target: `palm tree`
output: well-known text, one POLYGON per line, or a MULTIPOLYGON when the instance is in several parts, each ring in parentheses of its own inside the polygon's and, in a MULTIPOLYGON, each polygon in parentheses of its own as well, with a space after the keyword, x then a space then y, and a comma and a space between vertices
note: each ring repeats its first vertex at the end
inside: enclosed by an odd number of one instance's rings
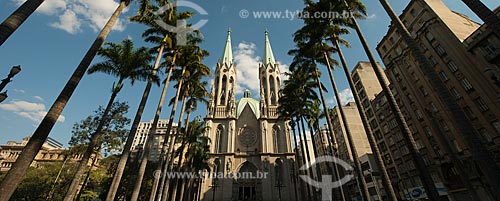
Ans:
MULTIPOLYGON (((396 117, 397 122, 401 126, 402 134, 410 154, 415 164, 421 180, 430 200, 439 200, 440 198, 429 171, 422 157, 404 117, 392 92, 387 81, 385 80, 383 69, 379 66, 377 64, 374 56, 355 17, 352 14, 350 18, 351 27, 354 28, 366 54, 373 68, 379 82, 385 95, 388 100, 388 104, 392 112, 396 117)), ((341 0, 340 3, 350 11, 364 5, 358 0, 341 0)))
POLYGON ((78 189, 82 177, 87 167, 88 162, 92 154, 95 152, 101 137, 103 127, 108 118, 109 111, 111 110, 114 100, 123 87, 123 82, 128 79, 129 79, 132 85, 138 80, 142 81, 148 79, 151 73, 151 69, 148 63, 153 59, 147 48, 142 47, 135 49, 132 41, 128 39, 124 39, 121 44, 106 43, 107 47, 99 49, 98 54, 106 59, 104 61, 93 65, 88 71, 89 74, 100 72, 112 75, 118 77, 118 82, 113 83, 111 96, 100 120, 95 132, 92 136, 87 148, 77 169, 69 189, 64 199, 66 201, 72 201, 78 189))
MULTIPOLYGON (((194 173, 204 170, 208 169, 209 167, 207 162, 209 158, 209 145, 210 139, 206 136, 204 136, 205 128, 205 123, 197 118, 189 123, 191 125, 186 131, 185 139, 187 147, 185 157, 186 155, 186 163, 184 166, 185 171, 190 170, 194 173)), ((194 178, 190 178, 187 183, 191 184, 195 182, 194 178)), ((188 199, 185 200, 192 200, 194 199, 189 199, 191 194, 189 188, 187 193, 188 199)), ((182 201, 184 193, 180 190, 181 196, 178 200, 182 201)))
MULTIPOLYGON (((388 14, 391 18, 402 38, 408 46, 414 57, 418 60, 421 70, 435 89, 440 100, 447 108, 464 139, 471 151, 472 158, 478 165, 478 166, 486 176, 484 177, 491 186, 494 197, 500 197, 500 171, 498 171, 500 168, 496 163, 490 161, 496 161, 494 156, 481 141, 480 135, 468 119, 465 113, 458 104, 453 96, 439 76, 428 59, 425 56, 419 45, 415 41, 405 26, 390 6, 386 0, 380 0, 380 2, 388 14)), ((483 4, 478 1, 463 1, 465 2, 483 4)), ((447 140, 443 143, 447 143, 450 148, 452 146, 450 141, 447 140)), ((437 135, 445 135, 442 133, 438 132, 437 135)), ((450 154, 455 155, 456 153, 450 151, 450 154)), ((440 136, 444 140, 447 136, 440 136)), ((474 191, 474 188, 470 187, 470 191, 474 191)), ((469 183, 467 180, 463 182, 469 183)))
MULTIPOLYGON (((180 96, 182 87, 185 77, 187 67, 194 63, 200 63, 207 54, 208 56, 208 52, 200 48, 197 44, 202 42, 202 36, 200 32, 195 31, 194 33, 188 35, 188 45, 183 47, 178 50, 180 56, 178 60, 176 65, 183 66, 181 71, 176 73, 178 79, 176 96, 175 96, 169 120, 167 127, 167 134, 170 134, 172 130, 172 126, 177 106, 178 100, 180 96)), ((178 135, 175 133, 173 137, 166 136, 164 142, 163 148, 160 154, 160 162, 156 171, 160 171, 164 165, 164 172, 171 170, 173 163, 174 153, 174 144, 178 135), (170 157, 167 156, 170 154, 170 157), (166 159, 166 161, 162 160, 166 159)), ((168 186, 164 184, 165 177, 162 178, 161 184, 157 176, 154 180, 153 187, 151 195, 150 200, 154 200, 156 196, 156 191, 158 190, 158 199, 160 199, 164 192, 169 190, 164 188, 168 186), (158 185, 162 187, 158 189, 158 185)))
POLYGON ((132 194, 131 201, 135 201, 138 199, 140 191, 142 185, 142 181, 145 173, 150 153, 156 132, 158 123, 163 105, 166 94, 171 76, 172 70, 175 66, 170 66, 168 69, 169 72, 166 79, 165 79, 163 88, 157 108, 153 122, 146 140, 145 147, 144 151, 140 160, 141 161, 139 167, 138 173, 132 194))
POLYGON ((44 1, 45 0, 29 0, 25 2, 5 20, 0 25, 0 46, 9 38, 11 34, 17 30, 20 26, 44 1))
POLYGON ((21 181, 23 176, 46 140, 49 134, 63 110, 88 68, 113 26, 115 24, 124 8, 129 5, 130 0, 121 0, 119 5, 99 34, 72 75, 36 130, 35 131, 23 150, 23 151, 0 184, 0 201, 8 201, 21 181))
MULTIPOLYGON (((189 127, 189 123, 192 110, 196 108, 199 101, 204 102, 205 104, 209 103, 206 97, 208 97, 208 92, 206 89, 207 81, 201 81, 201 79, 210 75, 210 68, 207 66, 200 63, 195 63, 198 65, 192 65, 189 70, 190 74, 186 78, 185 89, 188 98, 186 102, 187 108, 186 115, 187 113, 186 124, 181 133, 185 134, 184 135, 181 145, 178 165, 176 171, 179 172, 182 165, 184 163, 183 159, 183 155, 184 146, 188 143, 186 138, 187 136, 187 131, 189 127)), ((176 200, 177 192, 177 186, 180 186, 179 190, 180 194, 179 196, 179 200, 183 200, 184 184, 181 177, 177 182, 177 184, 172 193, 172 200, 176 200)), ((187 170, 187 166, 183 167, 185 173, 187 170)), ((181 126, 181 124, 178 125, 181 126)))
MULTIPOLYGON (((153 73, 155 74, 160 62, 163 50, 166 48, 168 51, 164 56, 171 59, 165 62, 168 67, 169 65, 169 76, 174 68, 173 65, 177 56, 174 44, 176 44, 175 38, 175 34, 168 31, 158 25, 155 21, 157 19, 161 19, 168 24, 173 24, 177 22, 177 20, 190 18, 191 13, 187 12, 175 13, 175 6, 165 12, 155 16, 150 10, 157 10, 158 8, 149 4, 149 0, 142 0, 139 11, 139 15, 131 17, 129 20, 143 24, 149 27, 143 34, 145 41, 158 45, 158 56, 154 67, 155 71, 153 73)), ((152 84, 152 80, 149 80, 146 86, 129 134, 121 156, 111 185, 107 196, 107 200, 113 200, 119 187, 122 176, 126 166, 133 142, 136 133, 151 89, 152 84)), ((164 4, 169 2, 163 1, 159 1, 157 6, 164 6, 164 4)), ((145 169, 140 169, 138 173, 140 175, 144 175, 145 169)), ((135 189, 134 192, 138 190, 139 189, 135 189)), ((143 178, 139 176, 138 178, 143 178)))
POLYGON ((497 15, 495 13, 479 0, 462 0, 462 2, 466 4, 487 26, 491 29, 493 33, 500 37, 500 17, 497 15))
MULTIPOLYGON (((283 118, 291 119, 296 118, 299 134, 300 141, 302 142, 302 153, 304 164, 311 162, 309 151, 310 151, 309 146, 306 142, 307 137, 306 136, 305 128, 302 124, 302 133, 300 127, 302 118, 306 118, 310 108, 314 107, 315 101, 319 98, 314 90, 316 83, 310 73, 308 68, 302 67, 300 63, 295 62, 290 67, 291 73, 288 80, 285 81, 285 85, 281 92, 283 95, 279 100, 279 104, 278 111, 283 118)), ((314 200, 316 198, 316 192, 311 189, 311 186, 307 186, 307 191, 308 195, 312 195, 314 200)), ((314 175, 311 169, 306 170, 306 172, 312 178, 314 175)), ((289 52, 293 54, 294 50, 289 52)))

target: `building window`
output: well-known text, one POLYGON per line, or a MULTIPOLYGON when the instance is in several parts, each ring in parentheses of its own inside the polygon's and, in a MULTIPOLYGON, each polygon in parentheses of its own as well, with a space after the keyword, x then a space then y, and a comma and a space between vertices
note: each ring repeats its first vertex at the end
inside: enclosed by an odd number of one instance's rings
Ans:
POLYGON ((450 61, 447 65, 450 71, 452 72, 456 72, 458 70, 458 66, 452 61, 450 61))
POLYGON ((429 136, 432 136, 432 133, 429 127, 425 126, 427 127, 424 127, 424 132, 427 136, 431 137, 429 136))
POLYGON ((473 88, 469 81, 468 80, 464 78, 465 79, 461 80, 462 85, 466 91, 469 91, 473 89, 473 88))
POLYGON ((439 74, 442 80, 444 81, 448 81, 449 79, 444 71, 440 71, 439 74))
POLYGON ((470 120, 471 118, 471 120, 476 118, 472 111, 471 111, 470 107, 466 106, 468 107, 464 107, 463 109, 466 115, 470 120))
POLYGON ((423 118, 423 117, 420 111, 418 109, 417 111, 416 109, 415 114, 417 118, 418 120, 419 118, 419 120, 423 118))
POLYGON ((370 126, 373 128, 376 128, 378 125, 376 121, 377 120, 373 120, 370 122, 370 126))
POLYGON ((435 39, 434 35, 430 32, 427 32, 425 36, 427 40, 431 42, 435 40, 435 39))
POLYGON ((496 121, 492 123, 493 126, 498 134, 500 134, 500 122, 498 121, 496 121))
POLYGON ((455 88, 451 88, 453 89, 450 89, 450 91, 455 98, 456 99, 458 100, 459 99, 463 97, 461 95, 455 88))
POLYGON ((447 54, 443 47, 440 45, 439 45, 435 47, 435 52, 436 50, 437 54, 443 57, 447 56, 447 54))
POLYGON ((487 105, 484 100, 485 99, 483 99, 480 97, 476 98, 474 101, 476 104, 480 109, 480 110, 484 112, 485 111, 489 110, 488 106, 487 105))
POLYGON ((438 64, 438 63, 434 57, 432 56, 429 57, 429 62, 434 66, 438 64))
POLYGON ((428 94, 427 89, 426 91, 425 87, 421 86, 420 89, 420 90, 423 95, 423 96, 427 96, 428 94))
POLYGON ((396 120, 397 119, 393 119, 389 122, 389 126, 392 130, 393 129, 398 126, 398 124, 396 120))
POLYGON ((486 54, 487 55, 495 55, 497 52, 498 48, 497 48, 492 44, 489 42, 487 42, 483 44, 481 48, 486 54))

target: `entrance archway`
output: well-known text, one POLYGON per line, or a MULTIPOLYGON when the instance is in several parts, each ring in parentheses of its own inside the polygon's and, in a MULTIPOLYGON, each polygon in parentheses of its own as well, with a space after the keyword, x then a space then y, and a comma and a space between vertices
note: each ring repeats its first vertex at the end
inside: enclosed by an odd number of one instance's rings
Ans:
POLYGON ((239 169, 236 175, 235 182, 233 186, 233 192, 234 198, 238 201, 257 201, 261 195, 260 182, 256 179, 254 179, 257 173, 257 167, 253 164, 247 161, 242 164, 239 169))

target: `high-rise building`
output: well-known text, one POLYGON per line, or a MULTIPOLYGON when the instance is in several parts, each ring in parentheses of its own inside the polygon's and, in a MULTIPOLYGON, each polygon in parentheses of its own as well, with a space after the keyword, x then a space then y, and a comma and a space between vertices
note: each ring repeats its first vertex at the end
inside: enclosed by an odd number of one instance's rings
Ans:
POLYGON ((244 175, 243 173, 255 175, 259 172, 265 172, 269 176, 258 180, 250 178, 227 178, 221 179, 213 178, 205 180, 202 187, 201 200, 219 200, 223 201, 238 200, 297 200, 297 187, 294 181, 293 168, 295 154, 292 149, 292 140, 289 126, 286 121, 280 120, 277 111, 282 78, 279 66, 273 55, 267 31, 265 31, 264 52, 261 63, 255 69, 259 76, 254 78, 260 80, 260 100, 253 99, 249 90, 245 91, 242 98, 236 100, 237 65, 233 61, 231 42, 229 31, 222 56, 218 62, 214 73, 215 77, 207 112, 206 121, 206 134, 211 140, 209 165, 212 172, 224 174, 244 175))
MULTIPOLYGON (((489 190, 484 183, 486 182, 471 158, 470 150, 457 125, 449 113, 445 103, 441 102, 439 95, 421 70, 411 51, 401 38, 392 24, 389 30, 377 47, 379 53, 386 67, 386 74, 391 83, 391 88, 395 96, 408 125, 415 139, 416 144, 426 163, 440 195, 447 197, 451 200, 469 200, 462 178, 458 173, 462 170, 469 174, 469 180, 475 187, 482 199, 487 200, 489 190), (459 155, 461 166, 457 167, 457 163, 450 158, 451 154, 459 155), (443 140, 440 136, 445 136, 443 140)), ((441 0, 412 0, 404 10, 400 17, 444 83, 448 88, 479 134, 485 146, 498 157, 500 142, 500 105, 497 99, 496 87, 484 73, 484 69, 492 65, 485 60, 468 51, 462 42, 481 26, 465 15, 449 10, 441 0)), ((371 103, 373 114, 366 114, 373 116, 377 119, 372 125, 378 144, 395 187, 402 197, 414 199, 425 198, 425 194, 414 193, 423 189, 414 163, 402 138, 401 129, 391 111, 383 94, 379 94, 371 103)))
MULTIPOLYGON (((154 161, 158 161, 167 131, 168 124, 168 120, 164 120, 160 119, 158 122, 157 127, 149 157, 149 160, 154 161)), ((153 124, 153 120, 147 122, 140 122, 138 126, 137 132, 135 136, 131 149, 133 153, 137 153, 141 151, 145 148, 146 141, 150 132, 150 130, 153 124)), ((169 137, 172 138, 177 131, 177 123, 173 122, 172 127, 169 137)), ((176 142, 175 146, 178 147, 180 146, 180 143, 176 142)))

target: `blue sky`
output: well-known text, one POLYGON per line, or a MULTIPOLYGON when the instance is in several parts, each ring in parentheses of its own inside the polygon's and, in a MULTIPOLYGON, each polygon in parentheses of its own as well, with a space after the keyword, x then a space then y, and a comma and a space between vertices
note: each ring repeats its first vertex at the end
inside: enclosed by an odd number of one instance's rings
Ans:
MULTIPOLYGON (((115 0, 47 0, 0 48, 0 79, 5 77, 13 65, 22 65, 22 70, 7 87, 9 98, 0 105, 0 145, 12 140, 19 141, 25 136, 32 134, 91 44, 101 28, 118 4, 115 0)), ((258 79, 256 75, 259 59, 263 53, 264 30, 268 29, 271 43, 275 56, 284 69, 293 59, 286 53, 295 46, 291 35, 302 25, 302 21, 297 19, 254 19, 252 11, 289 11, 293 12, 302 8, 302 0, 256 0, 252 1, 234 0, 211 0, 209 1, 193 1, 207 11, 208 15, 198 16, 189 22, 195 23, 201 19, 207 19, 208 23, 201 28, 206 40, 201 46, 212 54, 203 62, 213 68, 220 57, 225 43, 228 27, 232 30, 232 42, 234 58, 237 63, 239 89, 251 89, 254 95, 258 95, 258 79), (248 10, 251 16, 242 19, 239 15, 242 9, 248 10)), ((115 78, 100 73, 84 77, 62 114, 62 116, 49 136, 65 144, 69 141, 72 125, 89 115, 100 105, 106 104, 109 98, 111 86, 115 78)), ((373 50, 387 31, 389 21, 378 1, 364 0, 368 10, 368 19, 359 22, 373 50)), ((145 27, 134 23, 128 22, 127 18, 135 14, 138 6, 133 3, 121 17, 121 19, 110 34, 106 41, 117 43, 126 38, 132 39, 137 46, 151 46, 142 40, 141 35, 145 27)), ((127 101, 131 107, 128 116, 133 119, 145 83, 136 83, 133 87, 127 84, 117 100, 127 101)), ((367 60, 356 37, 347 35, 345 39, 352 43, 352 48, 345 50, 346 57, 351 68, 359 61, 367 60)), ((142 120, 147 122, 153 118, 161 89, 155 86, 152 92, 142 120)), ((2 21, 18 7, 24 0, 5 0, 0 3, 0 17, 2 21)), ((451 9, 463 13, 479 22, 481 21, 458 0, 443 0, 451 9)), ((409 0, 392 0, 391 3, 398 14, 408 4, 409 0)), ((348 88, 342 72, 338 71, 335 74, 340 90, 348 88)), ((498 0, 483 0, 491 9, 498 6, 498 0)), ((196 113, 204 116, 206 107, 202 105, 196 113)), ((162 118, 167 118, 171 108, 164 108, 162 118)), ((172 97, 175 91, 170 89, 167 97, 172 97)), ((344 99, 349 99, 348 91, 344 91, 344 99)), ((94 62, 101 61, 97 56, 94 62)))

